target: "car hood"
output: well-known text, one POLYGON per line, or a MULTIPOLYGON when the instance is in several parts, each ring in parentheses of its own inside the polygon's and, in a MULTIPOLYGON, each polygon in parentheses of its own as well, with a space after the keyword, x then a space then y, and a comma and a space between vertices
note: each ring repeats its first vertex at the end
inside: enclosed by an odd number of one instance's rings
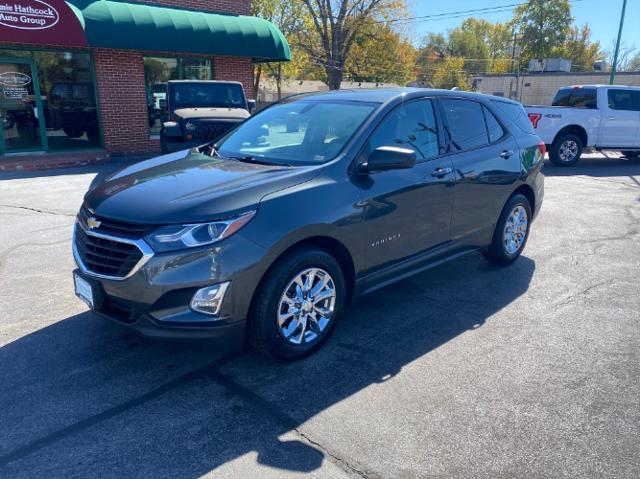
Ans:
POLYGON ((240 108, 182 108, 174 110, 174 114, 178 119, 185 120, 190 119, 211 118, 241 121, 250 116, 249 112, 247 110, 240 108))
POLYGON ((85 195, 85 204, 99 216, 126 222, 149 224, 167 224, 204 222, 227 217, 255 207, 265 195, 309 181, 319 174, 320 168, 316 166, 292 167, 256 164, 210 157, 193 149, 178 152, 137 163, 114 174, 99 183, 85 195))

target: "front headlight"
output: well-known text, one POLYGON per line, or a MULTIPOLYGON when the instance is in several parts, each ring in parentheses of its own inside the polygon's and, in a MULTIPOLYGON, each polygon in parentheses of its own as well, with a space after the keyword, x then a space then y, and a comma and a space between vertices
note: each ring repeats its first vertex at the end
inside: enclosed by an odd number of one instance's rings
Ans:
POLYGON ((230 236, 236 232, 249 222, 255 215, 257 211, 251 211, 230 219, 206 223, 164 226, 145 238, 151 247, 157 252, 166 252, 207 245, 218 242, 230 236))

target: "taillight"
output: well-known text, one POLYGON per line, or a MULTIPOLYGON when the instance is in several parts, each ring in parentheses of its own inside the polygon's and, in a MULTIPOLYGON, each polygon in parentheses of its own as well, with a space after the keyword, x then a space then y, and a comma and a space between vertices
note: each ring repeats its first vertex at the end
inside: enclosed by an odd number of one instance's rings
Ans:
POLYGON ((541 142, 538 144, 538 148, 542 156, 543 158, 547 152, 546 145, 544 142, 541 142))
POLYGON ((542 117, 542 114, 538 113, 530 113, 529 112, 528 117, 532 124, 534 128, 537 128, 539 121, 542 117))

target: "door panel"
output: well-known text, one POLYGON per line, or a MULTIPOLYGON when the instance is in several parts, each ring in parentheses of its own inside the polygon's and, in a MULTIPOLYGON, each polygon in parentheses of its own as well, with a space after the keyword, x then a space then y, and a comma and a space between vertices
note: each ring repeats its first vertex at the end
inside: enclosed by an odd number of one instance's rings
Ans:
POLYGON ((30 64, 18 63, 0 63, 0 117, 2 121, 3 151, 10 152, 43 148, 37 112, 32 69, 30 64))
POLYGON ((501 211, 504 202, 521 174, 521 165, 518 144, 490 111, 478 102, 464 99, 441 99, 440 102, 450 142, 451 154, 455 180, 455 192, 451 228, 452 252, 459 249, 483 247, 490 243, 494 225, 501 211))
POLYGON ((408 257, 447 243, 450 236, 451 211, 453 199, 453 184, 450 173, 437 177, 431 175, 436 169, 451 170, 451 162, 447 157, 418 164, 412 169, 388 171, 370 175, 365 188, 365 193, 367 197, 365 209, 365 236, 362 240, 367 242, 369 265, 373 271, 408 257))
POLYGON ((454 166, 456 186, 451 230, 452 242, 457 248, 470 248, 483 247, 490 243, 494 227, 507 196, 513 189, 521 173, 518 146, 513 137, 509 136, 502 141, 476 150, 458 153, 451 157, 454 166), (503 152, 512 152, 512 156, 505 158, 501 156, 503 152))
POLYGON ((428 99, 419 99, 399 106, 385 117, 371 136, 367 146, 367 154, 381 146, 393 146, 411 149, 416 152, 417 162, 413 168, 378 172, 357 179, 363 190, 365 217, 362 241, 367 245, 367 261, 370 271, 378 270, 401 260, 448 243, 453 197, 452 164, 448 158, 439 158, 441 138, 433 102, 428 99))
POLYGON ((630 147, 639 146, 637 141, 640 128, 640 105, 634 97, 634 92, 630 90, 616 89, 608 89, 606 98, 608 105, 603 120, 603 126, 601 129, 601 140, 598 145, 602 147, 630 147))

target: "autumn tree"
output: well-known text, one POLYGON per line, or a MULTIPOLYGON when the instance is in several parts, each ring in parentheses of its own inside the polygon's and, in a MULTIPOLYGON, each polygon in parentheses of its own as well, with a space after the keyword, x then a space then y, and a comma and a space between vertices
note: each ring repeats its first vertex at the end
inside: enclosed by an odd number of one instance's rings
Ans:
POLYGON ((370 20, 356 36, 349 56, 345 65, 345 76, 352 81, 358 81, 406 84, 414 79, 415 55, 416 49, 388 24, 370 20))
POLYGON ((313 29, 309 31, 303 45, 309 55, 322 65, 326 73, 326 78, 330 89, 339 89, 342 81, 348 60, 357 37, 367 26, 371 20, 383 20, 391 14, 404 6, 404 1, 398 0, 301 0, 306 7, 313 23, 313 29))
POLYGON ((431 76, 431 87, 438 88, 449 89, 457 87, 467 91, 469 88, 468 75, 464 68, 465 58, 457 57, 447 57, 439 62, 435 67, 432 75, 431 76))
MULTIPOLYGON (((279 0, 252 0, 252 14, 261 17, 274 23, 287 39, 298 36, 305 26, 305 17, 307 13, 301 1, 279 0)), ((293 55, 291 62, 257 63, 254 68, 253 92, 256 98, 263 73, 275 79, 279 100, 281 97, 281 85, 283 78, 291 75, 295 76, 295 72, 301 68, 300 63, 308 60, 302 55, 293 55)))

